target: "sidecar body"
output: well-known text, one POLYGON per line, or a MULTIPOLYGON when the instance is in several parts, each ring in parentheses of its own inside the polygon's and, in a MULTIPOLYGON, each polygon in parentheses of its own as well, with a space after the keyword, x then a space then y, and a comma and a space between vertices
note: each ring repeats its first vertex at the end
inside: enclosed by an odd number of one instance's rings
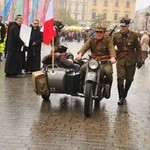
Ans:
POLYGON ((75 71, 73 70, 75 69, 61 68, 59 67, 52 70, 52 68, 47 66, 44 70, 37 74, 37 72, 33 72, 32 74, 32 78, 34 90, 37 93, 35 94, 41 95, 44 100, 49 100, 50 94, 53 93, 57 93, 73 95, 77 95, 78 92, 80 88, 80 73, 75 71))
POLYGON ((48 68, 45 72, 47 80, 48 87, 49 89, 49 93, 64 93, 68 94, 73 95, 77 93, 80 85, 80 73, 75 72, 73 69, 59 68, 60 67, 56 68, 55 69, 53 72, 51 68, 48 68))

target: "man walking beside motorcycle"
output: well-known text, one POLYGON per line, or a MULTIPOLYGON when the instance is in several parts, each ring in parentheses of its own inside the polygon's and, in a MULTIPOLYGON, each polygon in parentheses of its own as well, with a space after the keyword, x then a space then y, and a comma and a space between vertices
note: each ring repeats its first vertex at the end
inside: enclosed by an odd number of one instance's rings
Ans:
POLYGON ((130 19, 126 18, 122 18, 120 21, 120 31, 115 33, 113 36, 113 42, 117 49, 116 51, 117 53, 117 83, 119 99, 118 105, 123 105, 124 101, 127 96, 128 91, 134 78, 134 76, 136 68, 137 67, 138 69, 142 67, 142 56, 140 42, 139 42, 137 33, 134 32, 129 30, 130 19))
MULTIPOLYGON (((107 78, 107 84, 109 84, 111 90, 111 88, 113 77, 112 75, 113 73, 112 63, 113 65, 116 61, 116 54, 115 50, 111 37, 110 37, 105 34, 106 32, 106 28, 102 26, 98 26, 94 29, 96 37, 90 37, 79 51, 77 56, 76 59, 77 60, 83 59, 82 58, 82 57, 90 48, 91 52, 91 55, 88 57, 98 60, 108 59, 110 60, 109 62, 107 61, 101 65, 104 67, 105 74, 107 78)), ((84 64, 81 68, 81 75, 84 79, 86 68, 87 68, 87 64, 84 64)), ((110 97, 110 93, 109 96, 105 98, 109 98, 110 97)), ((110 92, 110 90, 108 91, 110 92)))

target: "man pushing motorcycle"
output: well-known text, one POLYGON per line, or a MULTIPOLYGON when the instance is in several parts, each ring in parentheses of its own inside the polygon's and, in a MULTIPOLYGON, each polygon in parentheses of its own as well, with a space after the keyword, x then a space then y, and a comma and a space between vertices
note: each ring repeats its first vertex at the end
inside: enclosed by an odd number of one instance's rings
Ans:
MULTIPOLYGON (((78 53, 76 60, 81 60, 83 55, 87 52, 85 51, 91 50, 91 55, 90 53, 89 57, 95 59, 99 61, 104 60, 110 60, 108 61, 104 61, 102 64, 103 67, 105 72, 107 85, 108 84, 110 85, 109 96, 105 97, 107 98, 111 97, 110 96, 111 87, 113 79, 113 69, 112 64, 116 63, 116 53, 115 48, 113 44, 112 40, 110 36, 106 35, 106 28, 102 26, 98 26, 94 28, 95 33, 95 37, 90 37, 87 41, 81 48, 78 53)), ((81 68, 81 75, 82 79, 84 79, 87 66, 87 63, 85 63, 81 68)))

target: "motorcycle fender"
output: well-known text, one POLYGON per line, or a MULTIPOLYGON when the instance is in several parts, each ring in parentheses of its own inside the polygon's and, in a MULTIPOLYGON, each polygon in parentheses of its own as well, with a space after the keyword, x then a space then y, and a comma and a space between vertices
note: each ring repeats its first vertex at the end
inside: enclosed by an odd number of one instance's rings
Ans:
POLYGON ((91 81, 95 82, 96 80, 96 72, 88 72, 86 75, 85 81, 91 81))

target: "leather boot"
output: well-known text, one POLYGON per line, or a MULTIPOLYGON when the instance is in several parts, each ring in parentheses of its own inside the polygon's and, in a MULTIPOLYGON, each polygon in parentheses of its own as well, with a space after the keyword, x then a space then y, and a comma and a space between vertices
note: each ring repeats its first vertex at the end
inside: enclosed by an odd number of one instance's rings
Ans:
POLYGON ((125 89, 124 98, 126 98, 128 93, 128 91, 131 85, 132 81, 126 81, 125 85, 125 89))
POLYGON ((118 105, 123 105, 125 99, 124 98, 125 93, 124 86, 123 84, 118 84, 118 90, 119 98, 118 105))

